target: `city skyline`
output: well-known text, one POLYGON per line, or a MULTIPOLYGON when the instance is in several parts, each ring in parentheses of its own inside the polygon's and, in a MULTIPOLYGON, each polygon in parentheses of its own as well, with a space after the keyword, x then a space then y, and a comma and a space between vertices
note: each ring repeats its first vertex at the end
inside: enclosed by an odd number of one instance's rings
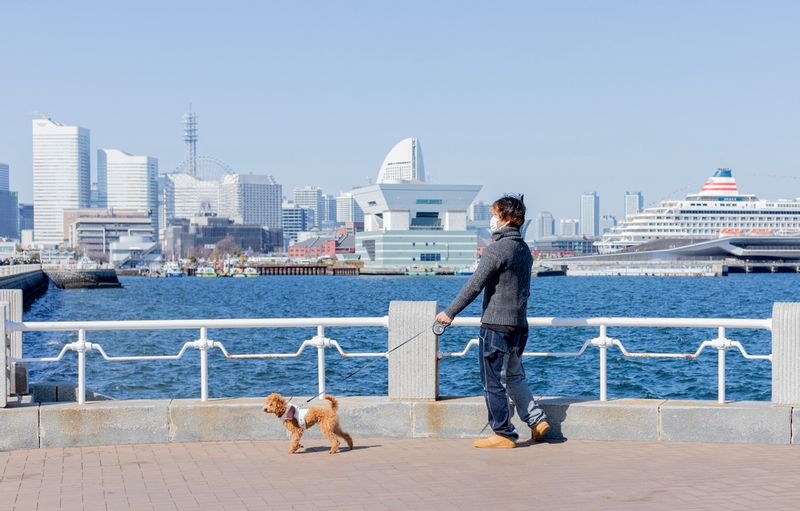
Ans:
POLYGON ((182 117, 192 103, 199 125, 198 155, 215 156, 229 163, 237 173, 272 175, 289 190, 311 184, 335 195, 366 184, 393 143, 410 136, 425 143, 426 169, 432 183, 481 183, 480 200, 489 201, 506 191, 524 192, 531 211, 550 210, 557 219, 578 216, 577 196, 584 190, 596 190, 603 199, 601 214, 624 218, 622 195, 626 189, 642 190, 647 206, 664 199, 681 198, 716 167, 733 167, 744 189, 768 199, 800 196, 796 89, 800 86, 798 70, 786 65, 800 49, 800 42, 793 35, 800 5, 777 1, 770 9, 739 2, 657 5, 616 2, 569 6, 517 3, 495 11, 460 3, 415 4, 413 9, 384 5, 364 5, 357 15, 319 2, 309 6, 249 6, 248 13, 205 5, 188 12, 179 5, 159 5, 156 18, 146 2, 130 6, 18 5, 4 13, 9 28, 0 37, 7 48, 29 40, 27 51, 8 54, 0 94, 13 100, 0 103, 0 161, 11 165, 11 187, 25 204, 32 200, 30 120, 37 111, 63 123, 90 128, 93 147, 115 147, 159 158, 161 173, 173 170, 184 158, 182 117), (77 22, 85 24, 79 32, 69 31, 87 61, 105 61, 108 70, 88 77, 81 66, 69 66, 70 48, 55 43, 77 22), (218 38, 193 38, 193 53, 185 55, 182 40, 200 27, 217 29, 218 38), (141 52, 150 55, 150 74, 130 71, 141 52), (390 35, 413 20, 414 37, 398 38, 390 35), (145 25, 152 36, 144 39, 124 27, 145 25), (37 38, 29 38, 24 28, 36 19, 37 38), (397 68, 415 70, 398 76, 397 68))

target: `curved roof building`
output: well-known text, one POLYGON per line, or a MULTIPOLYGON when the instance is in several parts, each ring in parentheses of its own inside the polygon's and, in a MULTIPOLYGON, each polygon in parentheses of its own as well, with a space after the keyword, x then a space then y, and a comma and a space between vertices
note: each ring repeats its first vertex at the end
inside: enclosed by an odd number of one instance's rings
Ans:
POLYGON ((399 268, 417 265, 442 266, 453 268, 469 267, 475 260, 477 251, 476 234, 467 230, 467 210, 480 189, 480 185, 426 184, 420 142, 414 138, 407 138, 394 146, 383 161, 376 184, 351 190, 352 197, 364 213, 364 231, 356 234, 356 252, 366 266, 399 268))
POLYGON ((414 138, 406 138, 395 145, 386 156, 380 168, 377 180, 377 183, 424 183, 426 180, 421 145, 418 139, 414 138))

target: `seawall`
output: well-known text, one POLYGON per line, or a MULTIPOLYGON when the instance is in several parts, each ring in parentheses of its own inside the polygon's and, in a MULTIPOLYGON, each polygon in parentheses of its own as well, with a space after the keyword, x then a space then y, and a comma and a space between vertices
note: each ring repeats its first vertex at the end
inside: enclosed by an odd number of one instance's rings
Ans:
POLYGON ((49 284, 49 279, 41 269, 30 271, 14 275, 0 276, 0 289, 21 289, 23 297, 23 306, 26 310, 37 299, 43 295, 47 291, 49 284))
MULTIPOLYGON (((80 405, 74 403, 20 403, 0 410, 0 450, 10 449, 156 443, 289 439, 281 422, 273 415, 262 412, 264 398, 237 399, 215 399, 204 402, 188 399, 116 401, 95 401, 80 405)), ((573 439, 641 441, 800 444, 800 408, 763 402, 737 402, 722 404, 710 401, 623 399, 604 402, 569 398, 541 398, 540 403, 548 415, 553 428, 551 439, 556 442, 573 439)), ((359 438, 474 438, 489 435, 483 398, 447 398, 436 401, 418 400, 394 400, 384 397, 341 397, 339 411, 342 426, 358 442, 359 438)), ((514 422, 524 441, 530 437, 529 431, 515 415, 514 422)), ((306 437, 322 441, 318 428, 312 427, 306 437)), ((304 407, 307 398, 296 397, 292 402, 304 407)), ((329 406, 316 400, 311 405, 329 406)))

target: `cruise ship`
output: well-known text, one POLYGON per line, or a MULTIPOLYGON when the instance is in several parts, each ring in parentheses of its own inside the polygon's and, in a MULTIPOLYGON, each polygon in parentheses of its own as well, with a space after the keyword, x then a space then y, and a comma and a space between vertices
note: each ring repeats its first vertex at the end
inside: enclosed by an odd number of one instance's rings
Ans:
POLYGON ((760 200, 754 195, 740 194, 731 169, 720 168, 706 182, 699 193, 691 194, 683 200, 667 200, 627 218, 607 233, 595 244, 601 254, 607 254, 635 250, 642 245, 653 246, 656 240, 671 240, 684 243, 694 243, 726 237, 767 237, 800 236, 800 199, 784 200, 760 200))

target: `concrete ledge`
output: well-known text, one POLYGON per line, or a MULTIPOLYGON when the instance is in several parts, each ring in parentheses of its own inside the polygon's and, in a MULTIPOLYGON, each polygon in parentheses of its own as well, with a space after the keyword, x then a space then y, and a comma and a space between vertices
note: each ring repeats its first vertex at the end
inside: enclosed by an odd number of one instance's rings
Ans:
MULTIPOLYGON (((488 415, 484 399, 480 397, 471 397, 467 398, 447 398, 437 401, 422 401, 413 403, 413 437, 464 438, 476 438, 489 435, 492 431, 487 427, 488 415)), ((512 421, 523 439, 527 439, 530 431, 514 413, 512 421)))
MULTIPOLYGON (((288 439, 289 435, 282 423, 274 415, 263 413, 264 398, 245 398, 228 400, 213 400, 203 403, 198 400, 173 400, 169 409, 170 442, 184 442, 234 440, 267 440, 288 439)), ((411 437, 411 404, 391 401, 383 397, 348 397, 339 399, 339 416, 343 429, 355 437, 411 437)), ((317 400, 305 404, 308 397, 295 397, 292 402, 301 407, 320 406, 327 407, 329 402, 317 400)), ((304 438, 322 439, 319 428, 315 427, 304 433, 304 438)))
POLYGON ((169 422, 169 437, 171 442, 184 442, 246 440, 271 440, 287 438, 287 432, 281 423, 262 411, 264 399, 249 398, 226 400, 211 400, 204 403, 198 400, 173 400, 168 410, 169 422))
POLYGON ((724 442, 788 444, 792 437, 792 408, 788 406, 776 405, 764 402, 739 402, 722 404, 704 401, 666 401, 661 407, 660 439, 668 441, 695 442, 724 442))
MULTIPOLYGON (((0 411, 0 449, 151 443, 288 439, 288 432, 274 416, 263 413, 263 398, 213 400, 203 403, 196 400, 114 401, 96 401, 80 406, 74 403, 15 404, 0 411)), ((605 402, 562 398, 540 398, 540 403, 545 410, 553 427, 552 438, 610 440, 800 444, 800 408, 761 402, 747 402, 720 404, 709 401, 673 401, 624 399, 605 402)), ((356 439, 371 437, 391 437, 474 438, 489 434, 484 400, 479 397, 442 399, 438 401, 399 401, 381 397, 344 397, 339 399, 340 424, 356 439)), ((515 415, 513 419, 523 441, 531 434, 515 415)), ((319 429, 315 426, 305 434, 309 440, 322 441, 319 429)), ((305 398, 295 397, 293 403, 306 408, 305 398)), ((325 402, 314 400, 310 405, 327 406, 325 402)))
POLYGON ((81 405, 75 403, 53 404, 40 404, 39 409, 39 430, 41 447, 69 447, 122 444, 165 443, 169 441, 168 420, 169 400, 142 400, 140 401, 105 401, 91 402, 81 405))
POLYGON ((622 440, 653 441, 658 440, 659 408, 664 400, 627 399, 613 400, 604 402, 562 398, 542 398, 539 403, 545 411, 553 428, 551 435, 555 438, 595 440, 622 440))
POLYGON ((8 408, 0 409, 0 450, 4 451, 16 449, 30 449, 39 447, 39 414, 38 405, 34 403, 28 404, 11 404, 8 408))

